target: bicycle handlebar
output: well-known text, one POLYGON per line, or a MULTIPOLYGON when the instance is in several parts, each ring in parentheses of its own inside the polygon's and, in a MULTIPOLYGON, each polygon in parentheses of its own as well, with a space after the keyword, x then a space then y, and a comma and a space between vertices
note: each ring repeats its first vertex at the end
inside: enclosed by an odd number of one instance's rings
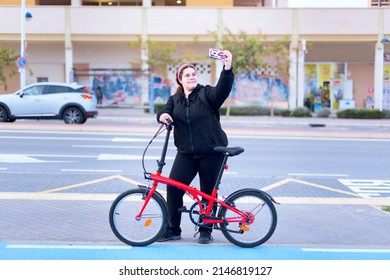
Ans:
POLYGON ((174 122, 172 120, 168 119, 166 119, 166 122, 168 123, 166 123, 159 121, 159 123, 166 126, 167 130, 171 131, 170 130, 172 129, 174 122))
POLYGON ((167 119, 167 123, 169 124, 166 124, 167 130, 171 130, 173 126, 174 123, 172 123, 174 122, 169 119, 167 119))

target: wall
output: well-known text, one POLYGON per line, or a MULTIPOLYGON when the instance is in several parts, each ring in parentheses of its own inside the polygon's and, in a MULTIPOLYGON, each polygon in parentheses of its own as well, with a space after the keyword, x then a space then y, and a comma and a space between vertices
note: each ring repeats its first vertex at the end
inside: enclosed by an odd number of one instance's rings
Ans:
POLYGON ((19 78, 19 74, 16 66, 12 66, 14 67, 5 67, 4 72, 5 77, 6 75, 7 88, 4 87, 6 86, 1 86, 0 84, 0 94, 3 93, 11 93, 16 91, 20 86, 19 78))
POLYGON ((228 7, 232 7, 234 1, 232 0, 212 0, 214 1, 206 0, 186 0, 186 6, 188 7, 193 6, 197 6, 202 7, 200 6, 221 7, 223 6, 228 7))
MULTIPOLYGON (((13 5, 20 6, 21 4, 21 0, 2 0, 1 3, 3 5, 13 5)), ((26 0, 26 5, 35 5, 37 4, 36 2, 38 1, 34 0, 26 0)))
MULTIPOLYGON (((245 30, 249 34, 263 34, 270 39, 276 36, 291 35, 293 29, 297 29, 300 38, 304 38, 308 41, 346 42, 357 41, 375 41, 378 37, 380 12, 384 15, 383 34, 390 34, 390 9, 371 8, 367 9, 302 9, 241 7, 225 8, 152 7, 145 9, 138 7, 95 7, 33 6, 28 9, 33 15, 33 20, 27 23, 26 31, 31 34, 50 36, 55 36, 56 40, 64 40, 66 16, 69 11, 72 36, 72 40, 123 40, 126 35, 130 40, 134 35, 141 34, 144 26, 149 36, 160 36, 165 40, 179 40, 181 36, 209 36, 211 31, 216 29, 220 21, 231 31, 245 30), (103 35, 111 37, 96 37, 96 35, 103 35), (188 21, 193 18, 202 20, 188 21), (146 26, 141 25, 145 19, 146 26), (187 24, 177 24, 185 21, 187 24)), ((20 7, 2 6, 0 10, 0 39, 15 40, 20 37, 20 7)))
POLYGON ((373 93, 370 94, 368 91, 370 87, 373 88, 374 86, 374 66, 371 62, 370 64, 364 63, 348 63, 348 71, 352 74, 347 78, 353 80, 353 91, 355 102, 355 106, 359 108, 364 108, 364 101, 365 97, 369 96, 373 97, 373 93))
MULTIPOLYGON (((73 63, 79 64, 115 66, 124 67, 140 54, 127 48, 128 42, 137 40, 144 30, 148 35, 150 40, 172 42, 185 42, 204 53, 213 41, 210 31, 216 31, 219 22, 223 22, 224 26, 234 33, 244 30, 248 34, 262 34, 268 42, 292 36, 294 31, 298 40, 304 39, 313 46, 306 56, 306 62, 335 61, 347 62, 351 67, 351 76, 359 75, 359 78, 352 78, 358 95, 356 106, 365 95, 367 79, 373 79, 373 67, 375 43, 381 36, 390 36, 390 9, 300 9, 252 7, 216 8, 203 8, 153 7, 145 9, 138 7, 74 7, 52 6, 33 6, 28 9, 33 15, 33 20, 26 23, 26 29, 28 45, 28 60, 32 70, 43 74, 40 65, 54 65, 47 72, 51 75, 50 80, 64 79, 65 47, 66 29, 70 32, 70 38, 73 48, 73 63), (383 35, 378 23, 383 13, 383 35), (58 69, 56 73, 52 73, 52 69, 58 69), (204 43, 200 48, 198 42, 204 43), (194 38, 199 39, 195 44, 194 38), (192 18, 201 20, 187 20, 192 18), (38 70, 34 69, 36 64, 38 70)), ((11 46, 16 50, 20 50, 20 7, 8 6, 0 6, 0 43, 11 46)), ((385 47, 385 54, 390 52, 390 45, 385 47)))

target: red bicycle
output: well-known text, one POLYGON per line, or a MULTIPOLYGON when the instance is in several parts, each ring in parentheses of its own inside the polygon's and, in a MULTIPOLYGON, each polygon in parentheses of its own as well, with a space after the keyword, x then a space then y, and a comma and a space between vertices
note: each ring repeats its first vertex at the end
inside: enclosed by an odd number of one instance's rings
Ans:
POLYGON ((217 195, 222 176, 226 166, 228 158, 242 153, 244 149, 240 147, 215 147, 214 151, 223 153, 224 157, 215 186, 211 195, 205 194, 196 188, 171 179, 162 175, 171 131, 173 124, 161 125, 161 126, 145 149, 142 161, 145 179, 151 181, 150 186, 140 185, 121 194, 114 200, 110 209, 109 217, 111 229, 118 239, 131 246, 145 246, 155 242, 167 227, 167 204, 165 199, 157 190, 158 184, 170 185, 182 189, 194 202, 190 208, 183 207, 180 211, 188 213, 191 221, 198 227, 206 226, 211 224, 215 230, 220 230, 227 240, 238 246, 245 247, 254 247, 262 244, 270 238, 275 230, 277 222, 277 215, 274 203, 278 203, 268 194, 258 189, 246 188, 235 191, 223 200, 219 199, 217 195), (157 161, 158 169, 154 174, 146 171, 144 159, 147 150, 155 138, 165 130, 167 130, 160 160, 157 161))

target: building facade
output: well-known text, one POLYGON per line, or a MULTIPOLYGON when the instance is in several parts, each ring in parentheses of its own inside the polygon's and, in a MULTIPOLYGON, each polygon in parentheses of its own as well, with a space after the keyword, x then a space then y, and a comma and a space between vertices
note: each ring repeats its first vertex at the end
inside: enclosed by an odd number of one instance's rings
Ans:
MULTIPOLYGON (((190 49, 200 76, 200 83, 214 83, 219 72, 218 64, 207 58, 208 48, 215 47, 215 39, 210 33, 222 34, 225 27, 233 33, 245 32, 250 35, 263 35, 269 43, 289 38, 289 75, 283 78, 273 69, 260 69, 254 77, 239 76, 233 96, 236 104, 259 104, 293 108, 307 106, 315 111, 325 107, 334 110, 353 107, 364 108, 390 109, 390 90, 388 76, 390 69, 388 62, 390 47, 385 39, 390 36, 390 11, 379 2, 376 7, 356 8, 288 8, 288 1, 199 1, 192 0, 180 1, 136 1, 124 0, 120 1, 80 0, 26 0, 26 8, 33 18, 25 23, 19 0, 3 0, 4 5, 0 6, 0 46, 14 49, 26 59, 27 65, 15 65, 15 70, 26 70, 26 84, 41 81, 75 81, 90 85, 92 89, 98 84, 105 84, 106 102, 139 104, 150 100, 149 86, 153 84, 153 98, 164 99, 174 86, 174 65, 168 65, 151 78, 142 73, 142 64, 136 62, 148 55, 131 47, 130 43, 141 39, 156 42, 176 44, 176 56, 183 58, 190 49), (21 31, 24 27, 25 37, 22 44, 21 31)), ((9 80, 8 93, 20 88, 19 74, 9 80)))

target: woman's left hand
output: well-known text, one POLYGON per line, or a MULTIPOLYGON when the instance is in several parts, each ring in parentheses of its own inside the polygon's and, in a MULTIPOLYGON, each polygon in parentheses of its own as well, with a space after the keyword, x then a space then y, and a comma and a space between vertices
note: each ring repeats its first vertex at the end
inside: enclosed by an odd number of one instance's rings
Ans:
POLYGON ((223 53, 225 57, 226 58, 222 59, 223 62, 225 66, 225 70, 230 70, 232 66, 232 55, 230 51, 226 50, 224 50, 223 53))

